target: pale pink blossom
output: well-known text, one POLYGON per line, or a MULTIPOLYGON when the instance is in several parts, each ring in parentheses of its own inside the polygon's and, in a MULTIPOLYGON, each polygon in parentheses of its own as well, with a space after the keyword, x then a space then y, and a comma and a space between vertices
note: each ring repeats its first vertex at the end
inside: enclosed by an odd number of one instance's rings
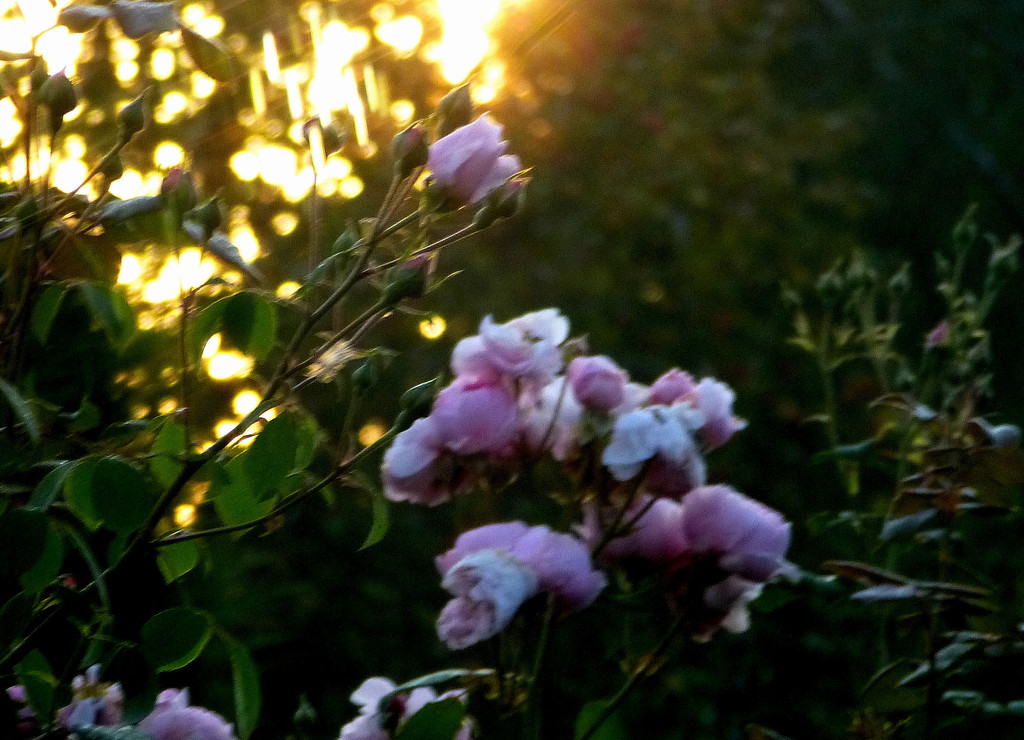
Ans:
POLYGON ((562 461, 566 459, 577 442, 577 427, 583 414, 583 408, 572 393, 566 386, 567 381, 564 376, 560 376, 543 388, 537 396, 528 403, 522 419, 522 428, 525 443, 530 450, 537 453, 549 450, 556 460, 562 461))
POLYGON ((708 587, 703 593, 703 607, 691 623, 691 630, 695 639, 702 642, 707 641, 720 627, 731 633, 743 633, 749 628, 750 620, 748 605, 759 596, 763 588, 763 583, 750 581, 733 575, 708 587))
POLYGON ((570 535, 555 532, 544 526, 530 527, 520 522, 484 526, 467 532, 458 538, 454 547, 435 560, 445 588, 456 597, 442 611, 438 624, 438 634, 452 648, 463 648, 497 634, 507 625, 523 602, 539 592, 551 593, 563 609, 578 610, 590 605, 607 583, 604 574, 594 569, 586 545, 570 535))
POLYGON ((159 694, 154 711, 138 724, 138 728, 149 735, 154 740, 236 740, 232 725, 224 720, 220 715, 203 708, 189 705, 189 697, 188 690, 167 689, 159 694))
MULTIPOLYGON (((439 697, 431 687, 419 687, 408 693, 394 693, 397 688, 396 684, 387 678, 373 677, 368 679, 355 690, 349 699, 360 708, 360 715, 342 727, 339 740, 390 740, 390 735, 383 726, 385 717, 381 710, 392 715, 397 715, 398 723, 402 723, 429 703, 453 697, 461 699, 462 691, 447 692, 439 697), (392 695, 387 707, 381 707, 381 703, 388 695, 392 695)), ((471 725, 468 718, 453 740, 471 740, 471 725)))
POLYGON ((451 360, 452 371, 457 375, 494 376, 510 381, 524 381, 538 389, 551 382, 564 366, 560 345, 568 338, 569 322, 554 308, 526 314, 503 324, 495 323, 491 316, 485 317, 481 323, 478 335, 465 338, 456 345, 451 360))
POLYGON ((603 356, 576 357, 568 366, 567 375, 576 399, 584 406, 590 409, 608 412, 620 406, 626 398, 626 385, 628 381, 628 375, 608 357, 603 356))
POLYGON ((430 415, 444 448, 460 455, 504 452, 512 444, 517 432, 517 408, 515 400, 507 389, 487 378, 463 376, 458 378, 438 395, 430 415))
POLYGON ((706 471, 705 465, 693 438, 693 431, 703 425, 703 416, 688 403, 679 403, 672 406, 650 406, 623 414, 616 419, 611 439, 602 455, 602 462, 616 480, 625 481, 635 477, 647 466, 645 488, 651 493, 662 496, 680 497, 691 489, 704 483, 706 471))
POLYGON ((99 679, 100 665, 94 665, 87 669, 85 675, 78 675, 72 681, 73 696, 70 705, 57 710, 57 720, 63 727, 70 728, 84 725, 113 726, 121 724, 123 713, 123 693, 119 683, 101 683, 99 679))
POLYGON ((750 581, 767 582, 784 569, 786 552, 789 546, 791 525, 776 511, 723 485, 696 488, 684 497, 680 522, 685 540, 687 555, 693 559, 714 555, 720 568, 750 581))
POLYGON ((662 375, 650 387, 649 404, 668 405, 689 398, 696 388, 696 384, 690 374, 677 368, 673 368, 662 375))
POLYGON ((450 199, 460 204, 470 204, 478 202, 521 170, 519 157, 505 154, 509 143, 501 140, 502 127, 485 114, 466 126, 460 127, 430 146, 427 166, 433 174, 434 181, 450 199))
MULTIPOLYGON (((630 525, 626 531, 608 540, 598 557, 602 562, 615 563, 629 559, 639 559, 661 564, 669 564, 678 559, 685 550, 685 541, 681 525, 682 505, 673 499, 644 497, 630 508, 623 517, 619 526, 630 525)), ((579 533, 593 550, 605 535, 606 529, 614 524, 612 515, 603 515, 596 505, 588 505, 584 513, 584 521, 579 533)))
POLYGON ((948 319, 943 319, 930 331, 926 337, 925 344, 925 349, 930 350, 944 345, 948 342, 951 331, 951 325, 948 319))
POLYGON ((736 395, 729 386, 712 378, 704 378, 696 386, 693 392, 696 407, 705 416, 705 421, 699 430, 699 434, 707 449, 714 449, 722 445, 736 432, 746 427, 746 422, 734 416, 731 409, 736 395))
POLYGON ((397 435, 393 443, 384 456, 382 476, 385 497, 393 501, 406 501, 433 506, 446 501, 453 492, 452 482, 439 475, 438 464, 444 449, 441 436, 433 419, 427 417, 415 421, 410 428, 397 435))

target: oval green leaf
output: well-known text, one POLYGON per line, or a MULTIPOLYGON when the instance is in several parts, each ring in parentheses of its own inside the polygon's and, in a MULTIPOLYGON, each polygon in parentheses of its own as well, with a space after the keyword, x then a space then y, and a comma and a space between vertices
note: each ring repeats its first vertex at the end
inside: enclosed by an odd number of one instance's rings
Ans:
POLYGON ((99 460, 93 468, 89 487, 92 506, 96 515, 105 526, 117 532, 131 531, 142 525, 148 516, 153 504, 153 496, 149 485, 142 473, 121 458, 110 457, 99 460))
POLYGON ((190 663, 202 652, 212 633, 212 628, 209 617, 205 613, 186 607, 176 607, 159 613, 147 621, 141 629, 142 650, 148 661, 160 672, 179 669, 190 663))

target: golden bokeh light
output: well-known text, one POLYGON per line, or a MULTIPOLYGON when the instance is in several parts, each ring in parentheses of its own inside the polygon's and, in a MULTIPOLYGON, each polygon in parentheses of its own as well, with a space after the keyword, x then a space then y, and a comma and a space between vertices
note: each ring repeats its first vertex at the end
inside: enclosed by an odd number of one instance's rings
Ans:
POLYGON ((208 376, 214 380, 223 380, 238 379, 248 377, 252 371, 254 364, 252 358, 233 350, 215 352, 205 363, 208 376))
POLYGON ((117 279, 117 283, 124 285, 133 284, 142 276, 142 265, 137 255, 127 252, 122 255, 119 273, 117 279))
POLYGON ((276 288, 276 295, 283 299, 291 298, 302 287, 298 282, 292 281, 284 281, 276 288))
POLYGON ((357 437, 360 444, 365 447, 371 445, 382 437, 386 433, 387 429, 383 423, 377 420, 371 420, 362 426, 359 431, 357 437))
POLYGON ((260 395, 256 392, 252 390, 244 390, 236 394, 232 402, 232 409, 237 416, 243 417, 252 411, 259 405, 260 399, 260 395))
POLYGON ((446 322, 440 315, 436 315, 424 320, 419 323, 419 330, 422 336, 429 340, 435 340, 441 337, 446 330, 447 326, 446 322))
POLYGON ((197 510, 195 505, 188 503, 184 503, 176 506, 174 510, 174 519, 175 523, 178 527, 185 528, 191 527, 195 523, 197 516, 197 510))

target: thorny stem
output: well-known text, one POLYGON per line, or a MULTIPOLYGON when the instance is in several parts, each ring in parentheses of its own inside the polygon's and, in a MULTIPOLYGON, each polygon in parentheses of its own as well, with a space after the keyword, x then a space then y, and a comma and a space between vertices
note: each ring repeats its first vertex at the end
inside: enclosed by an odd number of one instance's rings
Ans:
POLYGON ((686 624, 684 618, 681 614, 676 619, 653 652, 646 656, 634 670, 627 681, 604 707, 596 719, 584 733, 578 736, 577 740, 589 740, 622 703, 643 677, 657 669, 657 663, 667 651, 676 637, 686 624))
MULTIPOLYGON (((629 495, 625 498, 622 504, 616 512, 613 520, 610 526, 605 531, 601 538, 590 554, 593 561, 611 541, 622 534, 620 527, 627 512, 634 502, 639 489, 639 484, 635 484, 631 488, 629 495)), ((633 519, 634 522, 646 512, 646 507, 638 516, 633 519)), ((642 475, 637 478, 642 481, 642 475)))
POLYGON ((421 248, 411 253, 408 257, 395 259, 364 270, 359 277, 366 277, 378 274, 389 268, 427 254, 433 253, 449 245, 467 237, 479 230, 475 224, 470 224, 451 234, 421 248))

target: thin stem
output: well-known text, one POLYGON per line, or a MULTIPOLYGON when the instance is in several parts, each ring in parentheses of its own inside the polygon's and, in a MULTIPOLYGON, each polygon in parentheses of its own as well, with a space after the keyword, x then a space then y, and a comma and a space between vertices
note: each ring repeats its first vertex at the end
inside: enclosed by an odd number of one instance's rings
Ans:
POLYGON ((278 517, 302 501, 319 492, 338 479, 365 457, 391 441, 398 433, 397 427, 393 427, 380 438, 343 463, 338 465, 333 471, 316 484, 305 490, 292 496, 263 516, 242 524, 217 527, 203 530, 176 533, 169 536, 152 540, 149 544, 154 547, 169 546, 180 542, 247 530, 278 517))
POLYGON ((653 652, 646 656, 634 670, 627 681, 604 707, 593 723, 577 740, 589 740, 622 703, 639 682, 661 658, 668 649, 685 624, 682 614, 674 622, 653 652))
POLYGON ((526 721, 524 725, 524 737, 539 740, 542 736, 542 722, 540 677, 554 619, 556 604, 554 594, 550 594, 548 598, 529 681, 526 710, 526 721))
POLYGON ((389 268, 427 254, 431 254, 451 244, 467 237, 479 230, 475 224, 469 224, 461 229, 413 252, 405 258, 397 258, 364 270, 359 277, 366 277, 381 273, 389 268))

